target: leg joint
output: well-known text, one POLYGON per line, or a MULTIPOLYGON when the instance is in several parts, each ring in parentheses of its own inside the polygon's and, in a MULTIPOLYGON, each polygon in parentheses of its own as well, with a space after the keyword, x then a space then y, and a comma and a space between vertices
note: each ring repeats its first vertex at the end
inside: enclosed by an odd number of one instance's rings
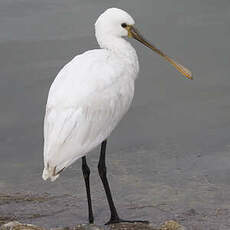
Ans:
POLYGON ((82 170, 84 178, 88 178, 90 175, 90 169, 87 164, 82 164, 82 170))
POLYGON ((100 177, 102 177, 106 176, 107 170, 105 165, 103 164, 98 164, 98 170, 100 177))

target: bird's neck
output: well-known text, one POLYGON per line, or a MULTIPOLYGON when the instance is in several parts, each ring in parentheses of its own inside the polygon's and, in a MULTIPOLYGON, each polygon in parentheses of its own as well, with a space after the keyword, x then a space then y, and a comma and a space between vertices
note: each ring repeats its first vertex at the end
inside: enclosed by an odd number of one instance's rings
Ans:
POLYGON ((130 43, 123 38, 122 37, 106 36, 108 37, 103 37, 103 39, 100 39, 100 37, 97 37, 98 44, 99 44, 101 48, 107 49, 131 64, 131 65, 135 66, 137 72, 139 71, 139 67, 137 54, 135 50, 130 43))

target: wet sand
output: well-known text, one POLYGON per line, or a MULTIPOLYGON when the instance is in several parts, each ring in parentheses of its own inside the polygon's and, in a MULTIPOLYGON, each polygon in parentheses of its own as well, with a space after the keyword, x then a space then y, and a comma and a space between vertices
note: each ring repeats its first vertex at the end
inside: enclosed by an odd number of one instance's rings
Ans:
MULTIPOLYGON (((108 167, 110 170, 109 176, 118 209, 121 216, 128 219, 140 219, 149 220, 154 226, 158 226, 167 220, 174 220, 190 229, 205 229, 211 227, 216 230, 222 225, 224 230, 229 228, 229 186, 221 184, 213 183, 211 177, 195 172, 200 166, 200 162, 206 162, 205 158, 199 155, 195 155, 179 156, 180 161, 172 155, 163 152, 159 153, 140 149, 135 154, 140 157, 136 158, 135 170, 133 164, 132 155, 129 159, 123 160, 124 152, 120 151, 110 156, 110 161, 108 161, 108 167), (151 164, 153 169, 149 169, 151 164)), ((80 223, 87 223, 87 207, 84 187, 79 164, 79 167, 73 167, 64 174, 57 182, 50 185, 42 181, 37 186, 37 181, 33 181, 33 176, 31 175, 27 178, 28 182, 24 185, 25 189, 17 193, 3 194, 0 197, 0 211, 2 218, 7 218, 19 221, 23 223, 31 223, 45 227, 75 226, 80 223), (33 191, 36 186, 37 192, 33 191)), ((101 227, 109 218, 109 212, 102 187, 99 180, 96 170, 92 171, 92 186, 93 206, 95 214, 95 222, 101 227)), ((96 162, 90 161, 90 165, 95 165, 96 162)))
MULTIPOLYGON (((230 4, 228 0, 218 2, 213 0, 203 1, 162 0, 141 2, 137 0, 111 1, 98 0, 94 1, 54 0, 21 1, 0 0, 0 102, 1 106, 0 125, 0 219, 16 219, 25 223, 31 223, 46 227, 69 226, 87 222, 87 212, 85 191, 80 168, 80 162, 76 162, 54 183, 48 183, 41 180, 43 143, 42 134, 43 118, 48 90, 51 83, 62 66, 78 53, 97 47, 93 30, 94 22, 100 13, 108 7, 115 6, 125 9, 136 19, 137 26, 146 38, 185 65, 193 70, 195 81, 186 81, 169 65, 151 51, 132 41, 133 46, 137 49, 140 60, 140 76, 136 83, 135 97, 131 109, 111 136, 108 143, 108 173, 116 204, 122 217, 133 219, 147 219, 157 226, 167 220, 174 219, 190 229, 230 229, 230 203, 230 82, 229 78, 230 42, 230 4), (41 197, 42 201, 24 200, 26 196, 41 197)), ((96 224, 102 225, 110 217, 102 186, 97 173, 98 148, 90 153, 88 160, 92 170, 92 192, 96 224)))

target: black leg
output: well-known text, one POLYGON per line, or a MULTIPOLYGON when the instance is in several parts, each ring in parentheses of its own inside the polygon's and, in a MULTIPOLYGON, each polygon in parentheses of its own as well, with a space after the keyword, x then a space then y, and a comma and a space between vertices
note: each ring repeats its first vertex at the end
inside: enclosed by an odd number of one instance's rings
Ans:
POLYGON ((90 170, 88 166, 86 161, 86 157, 84 157, 86 156, 82 157, 82 170, 85 182, 86 188, 87 197, 88 203, 89 221, 89 223, 93 223, 94 221, 93 213, 92 208, 91 196, 90 191, 90 183, 89 178, 90 174, 90 170))
POLYGON ((111 224, 123 222, 133 223, 137 222, 146 223, 150 223, 147 221, 142 221, 136 220, 132 221, 120 219, 120 217, 119 217, 113 201, 109 185, 106 174, 106 165, 105 160, 106 146, 107 140, 106 140, 102 142, 101 147, 100 157, 98 167, 99 174, 103 184, 106 194, 110 209, 111 214, 111 218, 110 219, 106 224, 111 224))
POLYGON ((106 194, 110 209, 111 213, 111 217, 109 222, 106 224, 114 223, 118 223, 120 219, 119 217, 113 201, 109 185, 106 174, 106 167, 105 160, 106 146, 107 140, 106 140, 102 142, 101 147, 100 157, 98 165, 98 169, 100 177, 102 181, 106 194))

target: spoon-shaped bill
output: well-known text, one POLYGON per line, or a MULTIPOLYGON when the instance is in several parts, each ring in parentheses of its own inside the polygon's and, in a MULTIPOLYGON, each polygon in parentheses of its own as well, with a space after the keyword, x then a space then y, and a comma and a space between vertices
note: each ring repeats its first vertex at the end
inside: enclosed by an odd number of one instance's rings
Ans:
POLYGON ((193 80, 192 73, 189 69, 188 69, 171 58, 165 54, 160 50, 155 47, 155 46, 151 44, 141 36, 139 32, 132 26, 127 26, 128 34, 128 36, 133 38, 137 40, 157 53, 161 56, 171 64, 183 75, 189 79, 193 80))

